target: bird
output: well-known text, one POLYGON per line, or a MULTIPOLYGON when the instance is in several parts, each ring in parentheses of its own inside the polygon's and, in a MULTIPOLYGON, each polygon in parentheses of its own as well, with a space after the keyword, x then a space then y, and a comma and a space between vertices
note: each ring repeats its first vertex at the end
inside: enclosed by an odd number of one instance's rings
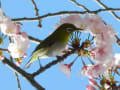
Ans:
POLYGON ((52 57, 54 57, 60 54, 65 48, 67 44, 72 33, 77 30, 81 30, 81 28, 78 28, 74 25, 69 23, 65 23, 61 25, 50 35, 39 44, 32 53, 32 57, 31 58, 28 62, 24 67, 25 68, 31 67, 29 66, 35 61, 39 59, 47 58, 52 57))

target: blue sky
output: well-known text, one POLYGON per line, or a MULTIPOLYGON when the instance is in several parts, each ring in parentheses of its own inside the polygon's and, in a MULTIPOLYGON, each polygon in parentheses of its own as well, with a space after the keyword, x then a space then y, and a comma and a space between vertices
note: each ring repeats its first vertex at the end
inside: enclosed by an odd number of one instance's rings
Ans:
MULTIPOLYGON (((50 68, 35 78, 42 86, 46 88, 46 90, 85 90, 85 87, 88 83, 87 78, 80 75, 78 75, 78 73, 80 70, 82 66, 81 61, 79 60, 77 60, 72 68, 72 70, 70 78, 66 77, 59 69, 59 65, 56 65, 50 68)), ((1 0, 2 2, 2 7, 6 15, 11 17, 11 18, 30 17, 34 17, 35 15, 34 8, 30 0, 1 0)), ((38 23, 39 22, 31 21, 25 22, 21 22, 23 25, 21 29, 21 31, 24 31, 33 36, 42 40, 47 37, 50 33, 50 32, 54 31, 54 25, 55 23, 59 23, 59 18, 62 16, 55 16, 57 17, 52 17, 44 19, 42 22, 43 28, 41 28, 41 29, 37 27, 38 23)), ((84 10, 80 8, 74 4, 70 2, 68 1, 70 0, 35 0, 37 3, 38 8, 39 6, 39 14, 42 15, 49 13, 52 13, 62 11, 80 11, 84 10)), ((0 62, 0 89, 3 90, 18 90, 16 80, 13 71, 0 62)), ((99 13, 99 14, 106 23, 111 24, 112 24, 115 29, 116 32, 120 32, 119 31, 120 22, 116 20, 115 19, 112 15, 107 12, 108 13, 103 12, 105 13, 99 13)), ((98 3, 92 2, 95 0, 76 0, 79 2, 84 5, 85 5, 91 10, 95 10, 100 8, 100 6, 96 4, 98 3)), ((22 90, 37 90, 29 84, 29 82, 19 75, 20 82, 22 90)), ((120 8, 119 4, 120 2, 119 0, 102 0, 100 1, 104 1, 105 4, 111 7, 118 8, 120 8)), ((30 68, 25 71, 29 72, 33 72, 39 68, 39 65, 37 60, 36 62, 34 62, 30 68)), ((38 44, 31 43, 31 45, 30 50, 29 48, 27 52, 29 56, 36 46, 38 44)), ((56 58, 51 58, 53 59, 41 60, 42 65, 44 65, 51 61, 55 59, 56 58)), ((21 68, 23 68, 23 67, 30 58, 30 57, 23 59, 23 65, 22 63, 21 68)), ((68 62, 69 62, 70 58, 73 59, 75 58, 75 54, 71 56, 65 61, 68 62)), ((114 47, 116 52, 120 52, 120 50, 115 48, 119 47, 117 46, 114 47)), ((3 45, 5 46, 8 44, 6 43, 3 45)))

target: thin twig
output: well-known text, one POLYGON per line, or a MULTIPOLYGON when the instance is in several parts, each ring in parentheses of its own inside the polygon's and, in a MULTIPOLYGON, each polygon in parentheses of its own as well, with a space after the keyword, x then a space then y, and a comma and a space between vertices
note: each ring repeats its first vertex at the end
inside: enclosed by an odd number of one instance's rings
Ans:
MULTIPOLYGON (((18 90, 21 90, 20 82, 18 76, 18 75, 13 69, 13 73, 14 72, 17 83, 18 87, 18 90)), ((13 59, 10 55, 10 60, 13 64, 13 59)))
POLYGON ((19 75, 15 72, 14 72, 16 79, 18 87, 18 90, 21 90, 20 82, 18 76, 19 75))
MULTIPOLYGON (((100 6, 106 9, 108 8, 106 5, 99 0, 95 0, 100 6)), ((120 17, 113 11, 110 11, 113 16, 119 21, 120 21, 120 17)))
POLYGON ((0 52, 1 51, 9 52, 8 49, 6 49, 0 48, 0 52))
MULTIPOLYGON (((38 9, 36 4, 34 0, 31 0, 32 3, 34 7, 35 13, 36 11, 36 16, 39 17, 39 9, 38 9)), ((41 20, 38 20, 38 26, 41 28, 42 27, 41 22, 41 20)))
POLYGON ((75 0, 70 0, 71 2, 78 6, 82 8, 86 11, 89 11, 85 6, 80 4, 75 0))
POLYGON ((119 46, 120 46, 120 39, 116 34, 115 36, 117 40, 118 41, 116 41, 119 46))
POLYGON ((0 1, 0 9, 2 7, 1 4, 1 0, 0 1))
POLYGON ((36 43, 39 44, 43 41, 36 38, 31 37, 33 36, 28 36, 31 41, 36 43))
POLYGON ((38 9, 36 4, 34 0, 31 0, 32 3, 34 7, 35 13, 36 11, 36 16, 39 16, 39 12, 38 14, 39 10, 40 9, 38 9))
POLYGON ((62 11, 54 13, 49 13, 42 16, 29 18, 26 17, 22 18, 15 18, 11 20, 18 22, 21 21, 36 21, 41 20, 45 18, 56 16, 57 16, 65 14, 86 14, 87 13, 92 14, 96 14, 102 12, 115 11, 120 11, 120 8, 108 8, 106 9, 100 9, 92 11, 62 11))

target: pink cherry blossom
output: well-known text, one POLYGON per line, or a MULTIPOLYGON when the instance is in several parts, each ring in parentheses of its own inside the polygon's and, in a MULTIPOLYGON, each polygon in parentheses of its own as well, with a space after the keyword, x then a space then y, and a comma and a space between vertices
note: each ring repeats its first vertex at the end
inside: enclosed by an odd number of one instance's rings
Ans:
POLYGON ((21 65, 21 62, 17 61, 15 62, 18 67, 21 65))
POLYGON ((81 74, 84 76, 86 76, 86 73, 88 66, 84 65, 81 70, 80 73, 81 74))
POLYGON ((99 31, 99 29, 97 29, 102 27, 99 27, 104 25, 105 24, 101 21, 103 20, 97 15, 94 15, 91 17, 87 14, 84 19, 84 23, 86 27, 83 29, 89 30, 87 31, 92 32, 92 34, 100 32, 99 31))
POLYGON ((80 28, 83 28, 84 27, 83 20, 80 16, 81 15, 75 14, 71 15, 70 15, 66 17, 60 18, 60 23, 55 25, 55 27, 57 27, 61 25, 61 24, 68 23, 72 24, 80 28))
POLYGON ((20 29, 20 25, 18 25, 10 20, 10 18, 6 17, 2 23, 0 24, 1 32, 5 34, 5 35, 12 36, 18 33, 19 33, 20 29))
POLYGON ((85 68, 82 69, 82 75, 86 76, 92 79, 97 78, 101 75, 106 71, 106 67, 105 66, 101 64, 98 64, 92 65, 91 64, 89 65, 85 68), (83 73, 83 71, 84 71, 84 72, 83 73))
POLYGON ((18 34, 17 36, 16 34, 14 38, 13 36, 14 42, 9 44, 8 49, 9 50, 11 55, 13 58, 17 58, 24 57, 25 53, 28 48, 30 44, 30 42, 26 33, 22 33, 21 35, 18 34))
POLYGON ((104 63, 109 61, 112 60, 112 56, 113 52, 112 45, 111 46, 107 45, 102 45, 100 46, 95 48, 95 49, 92 53, 94 52, 95 56, 94 54, 94 60, 98 63, 104 63))
POLYGON ((86 88, 86 90, 96 90, 94 86, 90 85, 87 85, 86 88))
POLYGON ((89 82, 92 86, 99 87, 99 86, 95 80, 91 79, 89 79, 89 82))
POLYGON ((71 68, 68 64, 64 64, 60 63, 60 70, 69 77, 70 77, 71 68))
POLYGON ((0 56, 0 60, 4 60, 6 58, 4 56, 0 56))
POLYGON ((74 63, 74 61, 69 64, 64 64, 60 63, 60 70, 64 73, 69 77, 70 77, 71 67, 74 63))
POLYGON ((105 83, 104 88, 107 90, 109 90, 110 86, 109 84, 105 83))
POLYGON ((3 10, 2 9, 1 7, 0 10, 0 22, 1 24, 6 17, 4 14, 3 10))
POLYGON ((116 53, 114 56, 115 62, 114 61, 115 66, 120 66, 120 53, 116 53))

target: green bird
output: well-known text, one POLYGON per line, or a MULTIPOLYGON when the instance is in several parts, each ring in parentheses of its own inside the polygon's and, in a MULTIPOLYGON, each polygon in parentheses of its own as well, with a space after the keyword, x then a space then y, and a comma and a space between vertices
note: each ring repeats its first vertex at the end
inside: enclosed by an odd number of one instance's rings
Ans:
POLYGON ((54 57, 60 54, 65 48, 69 40, 70 36, 73 32, 77 30, 81 30, 81 29, 74 26, 73 24, 72 24, 67 23, 63 24, 60 26, 50 35, 38 45, 34 51, 33 50, 32 57, 29 61, 25 66, 25 68, 27 68, 36 60, 40 58, 42 58, 40 59, 45 58, 54 57))

